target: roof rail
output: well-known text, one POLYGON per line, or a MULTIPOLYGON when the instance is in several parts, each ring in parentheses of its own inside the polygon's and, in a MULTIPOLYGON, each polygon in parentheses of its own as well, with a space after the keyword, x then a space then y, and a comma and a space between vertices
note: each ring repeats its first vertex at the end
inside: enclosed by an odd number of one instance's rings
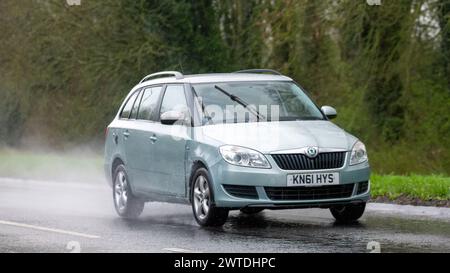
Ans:
POLYGON ((185 76, 183 74, 177 71, 165 71, 161 72, 155 73, 145 76, 139 83, 142 83, 146 81, 147 81, 152 78, 158 78, 161 76, 173 76, 177 79, 181 79, 185 76))
POLYGON ((279 72, 271 69, 247 69, 249 70, 244 70, 233 72, 234 73, 253 73, 258 74, 269 73, 275 75, 283 75, 279 72))

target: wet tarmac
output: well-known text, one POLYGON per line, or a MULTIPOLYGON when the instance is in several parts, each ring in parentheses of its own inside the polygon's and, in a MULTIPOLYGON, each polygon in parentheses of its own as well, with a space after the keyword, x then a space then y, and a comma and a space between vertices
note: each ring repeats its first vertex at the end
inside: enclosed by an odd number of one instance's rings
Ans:
POLYGON ((265 211, 257 215, 248 216, 238 212, 232 212, 227 223, 222 228, 201 228, 194 222, 190 206, 158 203, 148 203, 142 216, 137 220, 130 221, 121 219, 116 216, 112 203, 111 190, 102 182, 87 184, 29 181, 0 178, 0 252, 195 252, 262 252, 266 253, 285 252, 303 253, 308 252, 370 252, 375 245, 375 251, 388 252, 450 252, 450 209, 435 210, 431 208, 422 210, 398 206, 370 204, 366 213, 358 223, 350 225, 337 225, 328 210, 313 209, 301 210, 265 211))

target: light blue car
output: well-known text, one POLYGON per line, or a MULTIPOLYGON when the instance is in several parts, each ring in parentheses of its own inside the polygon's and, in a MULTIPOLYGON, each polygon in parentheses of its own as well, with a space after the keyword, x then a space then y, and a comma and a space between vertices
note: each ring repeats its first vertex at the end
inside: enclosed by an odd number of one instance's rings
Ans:
POLYGON ((329 121, 337 115, 332 107, 326 106, 319 108, 292 79, 271 70, 247 70, 225 74, 184 75, 179 72, 170 71, 148 75, 128 94, 111 124, 107 128, 105 150, 105 172, 113 190, 113 198, 116 211, 123 218, 137 218, 143 210, 145 202, 153 201, 191 204, 196 221, 202 226, 219 226, 225 223, 230 210, 237 210, 249 214, 258 213, 265 209, 320 208, 329 208, 337 221, 346 222, 357 221, 363 214, 370 195, 370 170, 365 145, 356 138, 329 121))

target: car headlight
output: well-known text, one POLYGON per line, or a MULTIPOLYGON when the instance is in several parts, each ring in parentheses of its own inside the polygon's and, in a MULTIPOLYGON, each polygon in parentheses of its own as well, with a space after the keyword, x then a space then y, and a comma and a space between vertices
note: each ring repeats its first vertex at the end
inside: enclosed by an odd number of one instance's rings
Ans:
POLYGON ((359 141, 354 144, 354 145, 351 152, 350 163, 350 165, 355 165, 366 162, 368 159, 368 158, 365 145, 360 141, 359 141))
POLYGON ((237 146, 230 146, 229 145, 225 146, 219 147, 220 153, 225 161, 233 165, 242 166, 244 167, 263 168, 269 169, 271 166, 265 156, 259 152, 250 149, 237 146))

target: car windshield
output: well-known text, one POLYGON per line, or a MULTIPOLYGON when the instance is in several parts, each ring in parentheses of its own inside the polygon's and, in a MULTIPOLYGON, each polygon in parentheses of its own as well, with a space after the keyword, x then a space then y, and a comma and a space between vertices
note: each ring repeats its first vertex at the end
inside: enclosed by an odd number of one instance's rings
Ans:
POLYGON ((302 90, 299 86, 292 82, 228 82, 224 83, 193 84, 193 88, 198 98, 198 105, 202 110, 203 124, 256 122, 257 121, 265 122, 278 121, 309 120, 323 120, 324 116, 318 108, 302 90))

